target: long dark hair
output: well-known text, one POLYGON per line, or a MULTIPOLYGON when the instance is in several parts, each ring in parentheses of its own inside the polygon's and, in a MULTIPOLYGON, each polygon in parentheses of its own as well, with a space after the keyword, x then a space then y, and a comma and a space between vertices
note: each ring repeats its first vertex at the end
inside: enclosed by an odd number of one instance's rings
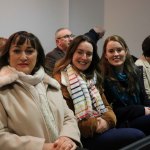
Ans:
POLYGON ((103 50, 101 58, 100 66, 101 74, 103 79, 106 78, 110 78, 117 81, 117 79, 115 75, 114 76, 113 66, 111 66, 111 65, 108 61, 105 56, 106 52, 106 48, 109 41, 115 41, 120 43, 127 53, 125 62, 124 63, 124 72, 127 74, 129 82, 128 80, 128 84, 129 83, 128 87, 128 91, 132 93, 136 89, 140 90, 139 89, 139 86, 137 82, 135 81, 139 80, 138 75, 137 73, 138 69, 134 63, 134 62, 130 54, 129 49, 126 43, 123 38, 117 35, 113 35, 106 38, 106 39, 103 46, 103 50))
POLYGON ((12 43, 15 43, 17 45, 22 45, 26 40, 30 42, 33 48, 37 50, 38 55, 37 56, 36 66, 34 68, 32 72, 32 74, 37 71, 40 67, 41 66, 45 67, 44 66, 45 57, 44 50, 39 40, 34 34, 24 31, 21 31, 17 32, 11 35, 8 39, 5 45, 5 47, 3 51, 2 52, 0 59, 0 68, 2 68, 4 66, 9 65, 9 60, 8 62, 10 48, 12 43))
POLYGON ((81 43, 85 41, 89 42, 92 45, 93 49, 93 56, 92 61, 88 69, 84 71, 84 73, 88 79, 93 78, 94 74, 95 71, 97 75, 98 82, 101 82, 101 78, 99 69, 98 64, 100 60, 100 59, 97 52, 97 45, 88 37, 84 35, 80 35, 78 36, 73 40, 68 48, 67 52, 64 58, 63 58, 55 64, 57 65, 55 66, 53 75, 59 72, 60 72, 66 68, 66 66, 67 66, 72 63, 72 59, 74 54, 77 49, 77 48, 79 45, 81 43))

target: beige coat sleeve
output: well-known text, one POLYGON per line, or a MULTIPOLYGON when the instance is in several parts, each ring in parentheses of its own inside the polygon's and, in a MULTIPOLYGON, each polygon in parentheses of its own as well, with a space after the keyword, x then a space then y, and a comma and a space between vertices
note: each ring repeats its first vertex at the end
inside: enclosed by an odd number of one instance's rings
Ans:
POLYGON ((14 132, 12 131, 7 127, 9 122, 9 120, 5 111, 1 103, 0 104, 0 149, 2 148, 4 150, 42 150, 43 145, 45 140, 43 138, 39 138, 31 136, 20 136, 16 134, 12 133, 14 132))

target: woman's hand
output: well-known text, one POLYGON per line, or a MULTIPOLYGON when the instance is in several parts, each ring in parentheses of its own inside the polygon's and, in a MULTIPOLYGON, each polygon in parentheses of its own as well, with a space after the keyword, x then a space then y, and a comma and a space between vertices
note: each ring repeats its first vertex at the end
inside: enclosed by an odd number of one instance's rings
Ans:
POLYGON ((75 150, 77 147, 78 146, 74 143, 76 142, 73 142, 70 138, 66 137, 62 137, 64 136, 60 137, 53 143, 45 143, 42 150, 75 150))
POLYGON ((74 141, 73 142, 70 138, 62 136, 60 137, 54 142, 54 146, 56 149, 57 150, 74 150, 78 147, 77 146, 74 141))
POLYGON ((150 107, 145 107, 145 115, 149 115, 150 113, 150 107))
POLYGON ((102 133, 108 130, 109 128, 107 121, 106 122, 103 118, 99 117, 97 119, 97 128, 96 132, 98 133, 102 133))

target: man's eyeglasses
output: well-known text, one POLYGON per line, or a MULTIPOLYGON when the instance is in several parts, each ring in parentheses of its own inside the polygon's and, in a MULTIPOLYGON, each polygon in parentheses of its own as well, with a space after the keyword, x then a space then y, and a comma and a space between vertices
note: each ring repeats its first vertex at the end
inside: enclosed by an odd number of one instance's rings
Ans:
POLYGON ((70 38, 74 38, 76 36, 72 34, 70 35, 65 35, 61 37, 56 38, 58 39, 65 38, 65 39, 70 38))

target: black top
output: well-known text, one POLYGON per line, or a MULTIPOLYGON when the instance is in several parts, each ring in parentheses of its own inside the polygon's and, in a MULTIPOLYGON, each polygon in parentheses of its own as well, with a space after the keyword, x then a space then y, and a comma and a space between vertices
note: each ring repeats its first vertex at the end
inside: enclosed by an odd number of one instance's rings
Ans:
POLYGON ((105 78, 104 83, 104 92, 106 97, 108 101, 112 107, 116 115, 118 123, 116 124, 119 125, 124 122, 127 122, 140 116, 141 116, 145 115, 145 111, 144 107, 146 106, 150 106, 150 100, 147 99, 147 95, 146 95, 143 83, 142 76, 143 73, 140 70, 138 74, 139 76, 139 80, 137 80, 139 87, 139 91, 135 91, 135 92, 130 94, 127 90, 128 84, 128 79, 124 81, 118 80, 113 80, 109 78, 105 78))

